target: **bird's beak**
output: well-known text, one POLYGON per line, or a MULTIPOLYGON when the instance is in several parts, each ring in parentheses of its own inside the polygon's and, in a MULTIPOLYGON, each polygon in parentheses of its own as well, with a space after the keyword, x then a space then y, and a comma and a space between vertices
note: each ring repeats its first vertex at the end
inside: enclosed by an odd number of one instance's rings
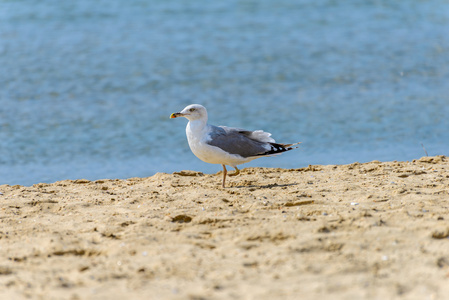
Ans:
POLYGON ((177 113, 172 113, 170 116, 171 120, 173 118, 181 117, 185 115, 179 112, 177 113))

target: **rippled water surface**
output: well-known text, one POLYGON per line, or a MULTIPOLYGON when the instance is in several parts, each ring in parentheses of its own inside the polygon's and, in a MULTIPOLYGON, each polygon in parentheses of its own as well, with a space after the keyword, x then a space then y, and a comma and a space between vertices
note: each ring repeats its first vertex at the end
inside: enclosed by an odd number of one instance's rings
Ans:
POLYGON ((449 2, 441 0, 427 1, 353 1, 267 0, 249 1, 123 0, 101 1, 0 0, 0 184, 29 184, 67 179, 127 178, 185 169, 212 172, 219 171, 222 167, 201 162, 190 152, 185 136, 186 119, 168 119, 170 114, 191 103, 199 103, 208 107, 210 123, 270 131, 278 142, 303 142, 301 149, 273 158, 261 158, 243 166, 298 168, 313 164, 332 164, 376 160, 410 160, 426 155, 421 143, 430 155, 449 154, 449 2))

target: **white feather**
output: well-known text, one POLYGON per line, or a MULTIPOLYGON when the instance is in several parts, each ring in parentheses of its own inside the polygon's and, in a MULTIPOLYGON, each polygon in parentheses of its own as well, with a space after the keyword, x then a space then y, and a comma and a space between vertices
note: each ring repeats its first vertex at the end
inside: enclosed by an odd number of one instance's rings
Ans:
POLYGON ((262 142, 270 143, 274 143, 275 141, 274 139, 270 137, 271 135, 271 133, 265 132, 262 130, 255 130, 257 131, 253 131, 251 135, 251 138, 259 141, 262 142))

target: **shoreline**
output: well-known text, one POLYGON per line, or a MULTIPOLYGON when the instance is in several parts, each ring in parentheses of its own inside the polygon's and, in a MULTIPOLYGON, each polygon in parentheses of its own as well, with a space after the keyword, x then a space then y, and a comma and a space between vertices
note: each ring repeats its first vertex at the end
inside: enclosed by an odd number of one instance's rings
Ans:
POLYGON ((239 176, 227 178, 227 188, 221 188, 221 173, 208 174, 192 171, 182 171, 171 174, 159 173, 147 178, 88 180, 69 180, 25 186, 0 185, 0 199, 3 205, 0 220, 1 255, 5 258, 0 265, 0 298, 10 299, 29 297, 35 299, 118 299, 126 296, 135 299, 271 299, 275 298, 296 299, 299 294, 308 299, 328 295, 335 299, 362 298, 443 299, 449 292, 449 157, 436 156, 405 162, 373 162, 344 165, 312 165, 301 169, 243 168, 239 176))

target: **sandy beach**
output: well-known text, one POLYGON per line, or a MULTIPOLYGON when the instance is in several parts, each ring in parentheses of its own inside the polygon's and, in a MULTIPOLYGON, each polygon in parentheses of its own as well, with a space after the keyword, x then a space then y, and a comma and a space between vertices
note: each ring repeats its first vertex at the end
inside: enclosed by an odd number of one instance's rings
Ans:
POLYGON ((122 180, 70 180, 47 184, 36 184, 31 187, 0 185, 0 242, 0 299, 410 299, 449 299, 449 159, 443 155, 406 162, 383 162, 355 163, 348 165, 315 165, 299 169, 245 168, 237 177, 228 177, 226 189, 221 188, 221 173, 208 175, 192 171, 182 171, 172 174, 159 173, 151 177, 122 180))

